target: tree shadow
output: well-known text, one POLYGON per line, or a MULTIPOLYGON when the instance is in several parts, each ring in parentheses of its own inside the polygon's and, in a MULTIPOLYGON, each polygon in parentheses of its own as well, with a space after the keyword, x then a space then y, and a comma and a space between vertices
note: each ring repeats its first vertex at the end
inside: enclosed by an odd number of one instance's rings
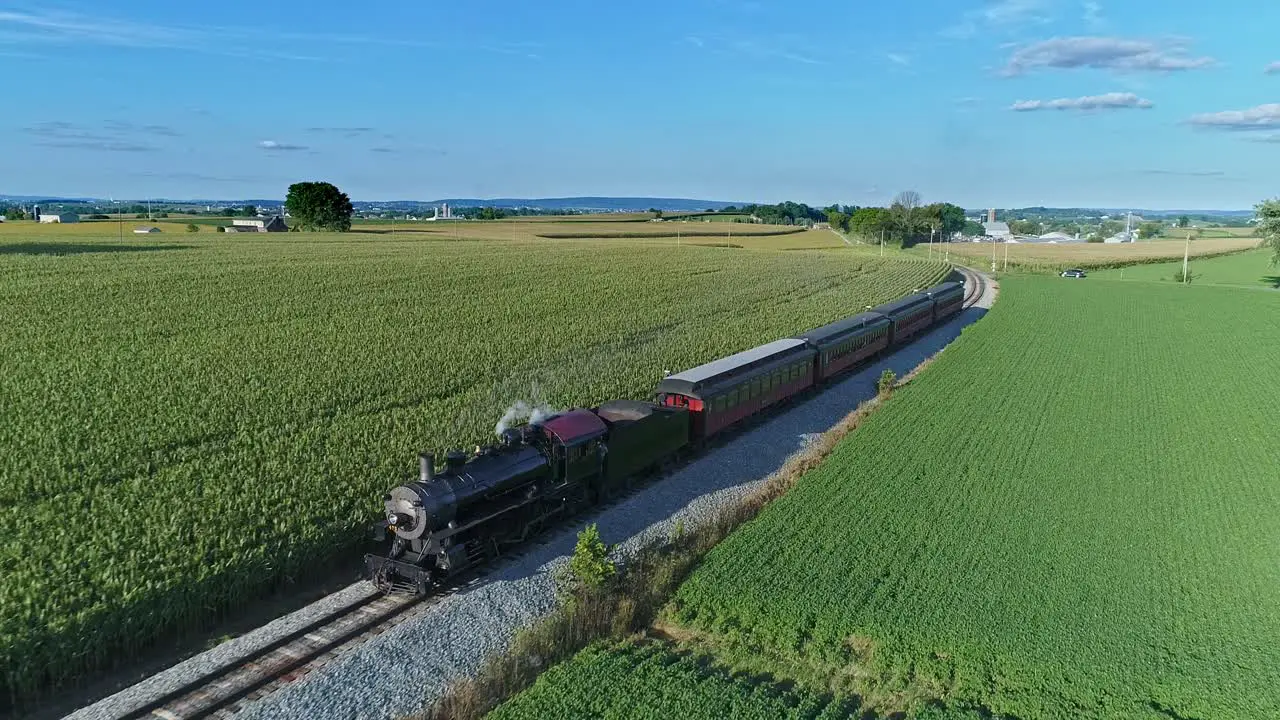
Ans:
POLYGON ((1271 276, 1265 276, 1260 280, 1265 284, 1276 289, 1280 289, 1280 275, 1273 275, 1271 276))
POLYGON ((7 245, 0 245, 0 255, 72 255, 102 253, 142 252, 194 249, 194 246, 170 244, 162 245, 134 245, 40 242, 29 242, 7 245))

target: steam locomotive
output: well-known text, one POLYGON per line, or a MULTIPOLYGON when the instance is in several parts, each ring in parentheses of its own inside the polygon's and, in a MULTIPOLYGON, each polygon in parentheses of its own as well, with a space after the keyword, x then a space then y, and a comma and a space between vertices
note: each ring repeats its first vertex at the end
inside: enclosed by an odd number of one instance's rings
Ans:
POLYGON ((947 320, 963 309, 964 283, 949 281, 792 338, 779 340, 666 377, 657 385, 652 403, 618 399, 590 409, 573 409, 539 421, 503 430, 499 443, 468 453, 458 450, 447 452, 441 468, 432 454, 420 454, 419 478, 391 490, 384 498, 385 516, 378 529, 392 537, 387 555, 365 555, 366 574, 381 590, 425 594, 448 577, 493 559, 563 518, 627 492, 631 485, 726 430, 885 351, 906 345, 921 333, 947 320))

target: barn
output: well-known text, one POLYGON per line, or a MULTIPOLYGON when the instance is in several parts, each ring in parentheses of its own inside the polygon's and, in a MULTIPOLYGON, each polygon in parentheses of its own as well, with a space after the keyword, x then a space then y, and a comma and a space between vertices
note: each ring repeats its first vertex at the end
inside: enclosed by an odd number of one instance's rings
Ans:
POLYGON ((238 219, 233 220, 233 225, 225 228, 226 232, 232 233, 273 232, 288 232, 288 227, 284 220, 278 216, 268 218, 260 218, 238 219))
POLYGON ((39 222, 47 224, 58 223, 79 223, 79 215, 72 213, 50 213, 40 212, 39 217, 39 222))

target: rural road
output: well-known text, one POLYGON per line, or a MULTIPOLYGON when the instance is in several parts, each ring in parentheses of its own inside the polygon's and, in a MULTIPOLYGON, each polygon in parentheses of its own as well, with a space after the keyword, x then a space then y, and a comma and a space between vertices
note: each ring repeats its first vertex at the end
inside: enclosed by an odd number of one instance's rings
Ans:
MULTIPOLYGON (((263 719, 335 717, 381 720, 421 711, 451 682, 478 671, 484 656, 507 647, 516 632, 553 608, 554 600, 553 572, 571 556, 579 528, 595 521, 607 543, 619 545, 623 552, 635 550, 649 538, 669 534, 678 521, 691 528, 712 510, 751 491, 815 435, 823 433, 876 392, 876 379, 887 368, 902 376, 956 339, 963 328, 981 318, 994 303, 997 287, 988 279, 985 290, 974 306, 908 346, 745 431, 617 503, 576 519, 471 585, 305 675, 283 689, 239 707, 238 717, 263 719)), ((211 666, 268 643, 343 598, 373 592, 368 583, 361 583, 193 658, 69 716, 78 720, 118 719, 211 666)))

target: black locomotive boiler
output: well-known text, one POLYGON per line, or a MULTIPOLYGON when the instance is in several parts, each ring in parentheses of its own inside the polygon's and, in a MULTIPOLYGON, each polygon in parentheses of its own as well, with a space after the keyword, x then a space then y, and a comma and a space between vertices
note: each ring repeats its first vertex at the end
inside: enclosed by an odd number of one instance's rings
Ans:
POLYGON ((385 516, 379 527, 392 537, 387 555, 365 555, 367 577, 384 591, 400 590, 424 594, 451 575, 494 559, 562 518, 610 499, 686 450, 798 394, 838 376, 888 350, 896 349, 954 316, 962 307, 964 290, 961 282, 947 282, 790 339, 776 341, 664 378, 656 388, 654 402, 616 400, 591 409, 573 409, 537 422, 504 430, 497 445, 447 453, 440 468, 432 454, 421 454, 418 478, 397 487, 384 496, 385 516))

